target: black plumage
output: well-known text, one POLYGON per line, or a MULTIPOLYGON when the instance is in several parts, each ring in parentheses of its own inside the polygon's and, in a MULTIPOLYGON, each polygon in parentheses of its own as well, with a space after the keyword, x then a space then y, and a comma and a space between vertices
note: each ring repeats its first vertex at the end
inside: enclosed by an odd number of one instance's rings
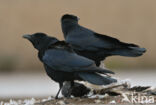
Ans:
POLYGON ((72 47, 76 53, 80 55, 88 58, 94 60, 97 66, 101 65, 100 64, 100 61, 104 60, 106 57, 114 55, 118 55, 122 56, 133 57, 141 56, 146 50, 145 48, 140 48, 138 45, 129 43, 122 42, 115 38, 105 35, 100 34, 93 31, 82 26, 78 24, 78 17, 73 15, 67 14, 66 14, 62 16, 61 20, 62 30, 64 35, 65 41, 72 45, 72 47))
POLYGON ((63 41, 60 41, 53 37, 50 37, 43 33, 36 33, 32 35, 24 35, 23 37, 29 40, 38 51, 38 56, 41 61, 44 65, 47 75, 53 80, 59 83, 59 86, 60 88, 56 96, 57 99, 58 97, 58 95, 63 85, 63 82, 66 81, 70 81, 73 87, 74 81, 74 80, 87 81, 93 84, 100 85, 107 85, 111 83, 116 82, 116 79, 114 79, 106 75, 102 76, 99 74, 104 74, 109 73, 114 74, 114 72, 100 68, 96 67, 94 61, 76 54, 68 44, 63 41))
POLYGON ((61 90, 63 96, 66 97, 70 97, 72 95, 75 97, 83 97, 87 95, 88 95, 91 90, 91 89, 87 87, 83 84, 78 82, 74 82, 74 86, 71 87, 71 83, 69 82, 65 82, 62 88, 62 92, 61 90))

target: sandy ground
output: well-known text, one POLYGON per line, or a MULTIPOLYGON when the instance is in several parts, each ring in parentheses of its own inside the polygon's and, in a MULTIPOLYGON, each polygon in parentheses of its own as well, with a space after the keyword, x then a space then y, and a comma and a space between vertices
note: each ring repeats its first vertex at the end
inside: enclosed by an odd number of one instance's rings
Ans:
MULTIPOLYGON (((114 104, 121 105, 138 105, 136 104, 140 105, 141 103, 133 103, 135 104, 126 102, 119 102, 121 101, 121 97, 120 96, 118 97, 111 97, 99 99, 99 98, 90 99, 88 98, 79 98, 65 99, 66 98, 56 100, 52 100, 44 102, 42 102, 35 105, 67 105, 65 104, 70 105, 110 105, 114 104)), ((146 103, 144 103, 142 104, 146 105, 146 103)))
MULTIPOLYGON (((0 105, 150 105, 148 104, 153 105, 155 105, 155 103, 133 103, 124 101, 122 103, 122 97, 120 96, 116 96, 114 97, 107 97, 101 98, 97 97, 93 98, 60 98, 56 100, 56 99, 45 98, 43 99, 26 99, 28 100, 24 99, 20 99, 8 100, 2 102, 1 100, 0 105)), ((155 102, 156 102, 156 96, 155 98, 155 102)))
POLYGON ((123 84, 113 84, 109 86, 106 88, 98 89, 91 91, 90 92, 87 96, 79 97, 78 98, 74 97, 69 98, 61 97, 58 99, 53 98, 55 97, 42 98, 38 99, 32 98, 26 99, 13 99, 7 100, 1 99, 0 101, 0 105, 114 105, 112 104, 121 105, 146 105, 151 104, 155 105, 156 101, 156 89, 152 89, 149 87, 145 89, 145 87, 128 87, 129 85, 125 83, 121 83, 123 84), (117 95, 113 94, 109 94, 111 92, 119 93, 117 95))

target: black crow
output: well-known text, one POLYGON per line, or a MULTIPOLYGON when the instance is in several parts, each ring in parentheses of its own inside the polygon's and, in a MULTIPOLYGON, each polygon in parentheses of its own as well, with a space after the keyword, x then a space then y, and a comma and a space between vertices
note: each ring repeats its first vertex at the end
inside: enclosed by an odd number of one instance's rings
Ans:
POLYGON ((100 34, 95 32, 80 25, 78 23, 79 18, 76 16, 68 14, 66 14, 62 16, 61 21, 62 29, 64 36, 66 42, 72 45, 72 47, 76 53, 80 55, 88 58, 94 60, 97 66, 101 65, 100 64, 100 61, 105 59, 106 57, 114 55, 126 56, 131 57, 135 57, 140 56, 147 50, 144 48, 140 48, 138 45, 134 44, 121 42, 121 41, 115 38, 105 35, 100 34))
POLYGON ((38 51, 38 56, 40 60, 43 64, 45 68, 47 75, 53 80, 59 83, 59 86, 60 88, 55 98, 58 98, 59 93, 63 85, 63 82, 66 81, 70 81, 72 85, 73 83, 74 85, 74 80, 88 81, 89 82, 93 84, 100 85, 107 85, 111 83, 116 82, 116 79, 114 79, 107 75, 106 73, 114 74, 114 72, 100 68, 96 67, 95 62, 87 58, 77 55, 71 48, 68 44, 63 41, 60 41, 53 37, 50 37, 43 33, 36 33, 32 35, 24 35, 23 37, 29 40, 38 51), (99 75, 102 74, 103 74, 103 76, 99 75))

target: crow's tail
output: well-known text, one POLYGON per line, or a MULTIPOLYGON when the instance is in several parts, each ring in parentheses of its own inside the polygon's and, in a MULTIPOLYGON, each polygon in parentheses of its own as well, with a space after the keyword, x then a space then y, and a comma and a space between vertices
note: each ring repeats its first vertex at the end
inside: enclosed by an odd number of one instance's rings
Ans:
POLYGON ((112 83, 117 82, 117 80, 107 76, 102 76, 98 74, 94 73, 88 73, 80 72, 78 75, 84 80, 89 82, 90 83, 97 85, 107 85, 112 83))
POLYGON ((124 46, 113 51, 112 52, 113 55, 127 56, 130 57, 135 57, 143 55, 144 52, 145 54, 146 50, 145 48, 140 48, 139 46, 132 44, 128 44, 124 43, 123 45, 124 46))

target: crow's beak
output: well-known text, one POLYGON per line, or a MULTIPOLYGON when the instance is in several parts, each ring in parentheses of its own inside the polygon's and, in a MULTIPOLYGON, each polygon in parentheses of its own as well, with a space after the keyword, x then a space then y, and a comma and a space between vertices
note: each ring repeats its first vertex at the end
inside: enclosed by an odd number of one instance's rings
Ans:
POLYGON ((29 39, 30 40, 31 39, 31 35, 23 35, 23 38, 29 39))

